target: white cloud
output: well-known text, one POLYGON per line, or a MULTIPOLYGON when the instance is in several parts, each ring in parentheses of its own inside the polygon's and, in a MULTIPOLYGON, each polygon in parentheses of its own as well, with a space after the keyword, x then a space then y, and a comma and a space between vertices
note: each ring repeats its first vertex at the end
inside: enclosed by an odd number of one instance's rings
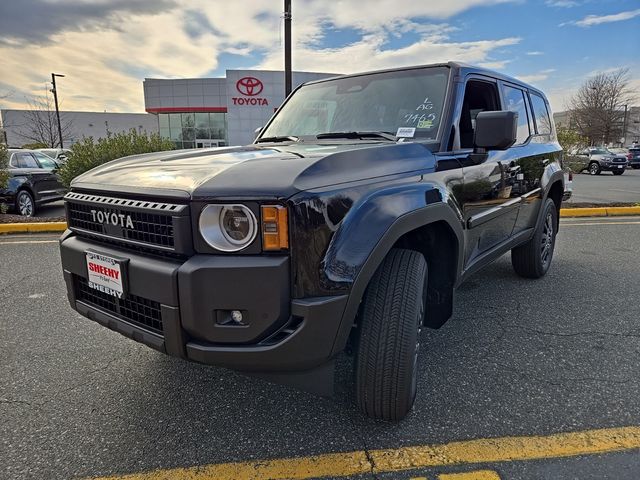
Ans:
POLYGON ((623 21, 635 18, 635 17, 640 16, 640 9, 635 10, 626 11, 615 14, 605 15, 600 16, 596 15, 589 15, 582 19, 577 21, 561 23, 560 26, 569 25, 574 25, 582 27, 589 27, 602 24, 623 21))
MULTIPOLYGON (((227 67, 218 63, 219 56, 226 52, 242 56, 258 55, 256 67, 282 69, 281 20, 281 5, 269 0, 252 0, 249 10, 246 2, 215 0, 176 0, 176 6, 156 13, 134 12, 119 16, 117 28, 110 24, 51 34, 49 43, 10 42, 0 43, 0 56, 3 60, 1 82, 11 89, 31 95, 41 95, 52 70, 65 74, 59 85, 64 109, 74 110, 143 111, 142 77, 200 77, 215 69, 227 67), (200 28, 196 36, 186 34, 185 24, 195 10, 208 25, 212 28, 200 28)), ((355 1, 326 2, 318 0, 301 0, 293 3, 294 69, 346 73, 371 69, 454 60, 491 65, 500 69, 509 61, 494 58, 496 49, 517 44, 520 39, 511 37, 466 41, 451 41, 449 35, 457 28, 441 21, 465 10, 517 0, 450 0, 446 2, 416 2, 412 0, 367 0, 366 5, 355 1), (353 43, 339 48, 322 48, 322 38, 328 27, 354 30, 358 34, 353 43), (389 44, 394 38, 409 33, 418 37, 412 44, 391 50, 389 44)), ((25 107, 23 95, 15 94, 8 99, 0 100, 2 107, 25 107)))
POLYGON ((549 78, 550 74, 556 71, 555 69, 546 69, 532 74, 526 75, 518 75, 517 78, 527 83, 536 84, 545 80, 549 78))
POLYGON ((540 56, 544 55, 544 52, 540 51, 530 51, 525 53, 527 54, 525 55, 532 56, 540 56))
POLYGON ((577 1, 571 0, 546 0, 545 4, 552 7, 567 8, 571 8, 579 5, 581 4, 577 1))

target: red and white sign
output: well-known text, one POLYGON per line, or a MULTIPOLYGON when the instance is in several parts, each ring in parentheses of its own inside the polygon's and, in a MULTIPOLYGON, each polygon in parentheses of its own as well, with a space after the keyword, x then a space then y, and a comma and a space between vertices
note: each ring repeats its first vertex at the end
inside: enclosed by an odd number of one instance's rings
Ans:
POLYGON ((264 87, 263 83, 258 79, 254 77, 243 77, 236 82, 236 90, 243 95, 252 97, 259 95, 263 91, 264 87))
POLYGON ((232 101, 234 105, 264 106, 268 106, 268 101, 264 98, 256 97, 263 91, 264 87, 262 81, 254 77, 248 76, 239 79, 236 83, 236 90, 243 96, 239 97, 232 97, 232 101))
POLYGON ((119 261, 107 256, 93 252, 87 251, 86 258, 88 277, 88 284, 90 287, 116 297, 121 298, 123 294, 123 287, 122 274, 119 261))

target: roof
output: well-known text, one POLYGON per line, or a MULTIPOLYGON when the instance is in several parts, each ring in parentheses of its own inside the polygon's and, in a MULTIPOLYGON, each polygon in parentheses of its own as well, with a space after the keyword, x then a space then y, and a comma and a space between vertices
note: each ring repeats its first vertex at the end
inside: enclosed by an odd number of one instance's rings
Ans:
POLYGON ((463 77, 469 74, 473 74, 486 75, 503 81, 517 84, 545 96, 542 91, 518 79, 498 72, 494 70, 489 69, 460 62, 455 62, 452 61, 444 63, 438 63, 408 66, 362 72, 351 74, 341 75, 307 82, 304 84, 311 84, 320 83, 339 78, 346 78, 385 72, 389 72, 416 69, 427 68, 446 67, 450 68, 454 71, 454 75, 463 77))

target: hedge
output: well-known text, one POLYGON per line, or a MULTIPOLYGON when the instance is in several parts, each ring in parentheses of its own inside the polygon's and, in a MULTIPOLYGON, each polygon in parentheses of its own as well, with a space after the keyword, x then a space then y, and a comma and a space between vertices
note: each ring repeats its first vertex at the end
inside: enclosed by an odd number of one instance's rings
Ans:
POLYGON ((59 173, 64 185, 68 187, 74 178, 96 167, 115 159, 133 155, 174 149, 174 142, 162 138, 156 133, 138 133, 134 128, 127 132, 111 134, 106 138, 101 138, 96 141, 91 137, 86 137, 71 146, 67 161, 60 168, 59 173))

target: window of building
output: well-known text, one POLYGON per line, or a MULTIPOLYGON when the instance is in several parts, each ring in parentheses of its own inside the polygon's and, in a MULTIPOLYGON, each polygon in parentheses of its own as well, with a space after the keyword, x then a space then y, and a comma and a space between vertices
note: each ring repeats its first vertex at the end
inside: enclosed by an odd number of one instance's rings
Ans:
POLYGON ((227 144, 227 136, 226 113, 212 112, 204 112, 186 113, 158 114, 159 130, 161 137, 169 139, 173 141, 178 149, 202 147, 206 148, 212 145, 218 145, 223 146, 227 144))
POLYGON ((535 120, 538 134, 551 134, 551 123, 549 114, 544 99, 540 96, 532 92, 530 95, 532 105, 533 113, 535 120))
POLYGON ((518 112, 517 138, 516 143, 521 144, 525 142, 530 135, 530 129, 525 100, 525 95, 523 91, 517 88, 505 85, 504 88, 504 93, 505 107, 510 111, 518 112))

